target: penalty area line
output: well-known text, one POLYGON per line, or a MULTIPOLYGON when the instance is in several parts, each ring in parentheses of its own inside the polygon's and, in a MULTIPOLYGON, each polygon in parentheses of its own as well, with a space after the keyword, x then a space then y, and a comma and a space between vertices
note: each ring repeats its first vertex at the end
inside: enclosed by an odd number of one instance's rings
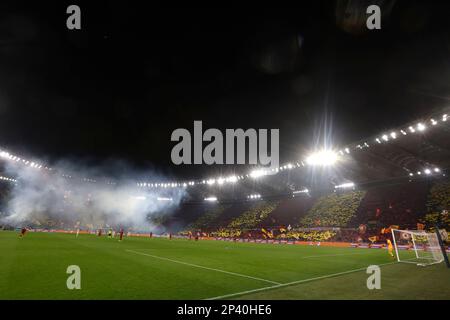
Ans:
MULTIPOLYGON (((295 281, 266 287, 255 289, 234 293, 203 299, 206 300, 216 300, 225 299, 233 297, 238 296, 270 290, 285 287, 303 283, 339 276, 357 272, 366 270, 368 267, 363 267, 361 268, 355 269, 337 273, 330 274, 322 276, 305 279, 295 281)), ((396 262, 391 262, 377 265, 379 266, 383 266, 395 264, 399 262, 395 261, 396 262)))
POLYGON ((137 251, 131 250, 125 250, 125 251, 133 253, 158 259, 188 266, 193 267, 199 268, 207 270, 214 271, 222 273, 241 277, 269 283, 277 285, 281 285, 281 283, 261 278, 251 276, 224 270, 213 268, 203 266, 194 264, 181 261, 153 255, 148 254, 137 251))

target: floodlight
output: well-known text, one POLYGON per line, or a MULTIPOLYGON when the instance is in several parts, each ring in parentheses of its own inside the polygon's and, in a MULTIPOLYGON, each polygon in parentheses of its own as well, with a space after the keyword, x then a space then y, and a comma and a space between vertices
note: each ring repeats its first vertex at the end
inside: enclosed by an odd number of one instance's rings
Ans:
POLYGON ((157 200, 160 201, 172 201, 172 198, 162 197, 158 197, 157 200))
POLYGON ((356 185, 352 182, 347 182, 349 183, 345 183, 338 185, 335 186, 335 189, 339 189, 354 188, 355 186, 356 185))
POLYGON ((314 153, 307 157, 306 161, 309 165, 316 166, 327 166, 332 165, 337 161, 338 157, 336 153, 330 150, 323 150, 314 153))
POLYGON ((306 187, 305 189, 293 191, 292 193, 295 195, 295 194, 308 193, 309 191, 306 187))
POLYGON ((426 128, 427 127, 423 124, 422 123, 418 123, 417 128, 419 131, 424 131, 426 128))
POLYGON ((228 183, 229 182, 232 183, 236 183, 238 179, 236 176, 231 176, 226 179, 228 183))
POLYGON ((265 171, 261 169, 256 169, 258 170, 253 170, 250 174, 251 177, 254 178, 258 178, 265 175, 266 173, 265 171))
POLYGON ((213 196, 214 197, 208 197, 204 199, 206 201, 213 202, 217 201, 217 198, 213 196))

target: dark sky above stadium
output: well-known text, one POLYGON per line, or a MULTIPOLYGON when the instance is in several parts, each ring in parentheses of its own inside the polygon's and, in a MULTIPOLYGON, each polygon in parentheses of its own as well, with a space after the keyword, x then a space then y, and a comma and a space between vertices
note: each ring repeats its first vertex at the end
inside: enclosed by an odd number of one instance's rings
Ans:
POLYGON ((349 143, 419 118, 448 105, 450 94, 450 6, 443 1, 338 1, 297 1, 296 7, 274 8, 258 2, 224 8, 159 7, 141 2, 74 1, 51 4, 38 3, 23 5, 2 3, 0 13, 0 145, 20 154, 52 159, 67 158, 89 159, 93 163, 111 159, 123 159, 140 168, 153 168, 180 177, 203 176, 205 170, 216 173, 228 169, 202 166, 174 166, 170 159, 172 131, 178 128, 193 130, 193 120, 202 120, 205 128, 280 128, 280 163, 291 161, 312 147, 327 127, 336 145, 349 143), (382 30, 367 31, 365 10, 368 4, 380 4, 383 13, 382 30), (66 28, 66 9, 69 4, 79 4, 82 11, 82 30, 71 31, 66 28))

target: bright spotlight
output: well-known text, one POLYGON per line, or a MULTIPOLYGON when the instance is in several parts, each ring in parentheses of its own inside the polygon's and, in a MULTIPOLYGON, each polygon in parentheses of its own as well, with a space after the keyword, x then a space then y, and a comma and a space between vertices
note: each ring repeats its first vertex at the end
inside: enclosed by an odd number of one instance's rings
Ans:
POLYGON ((321 150, 323 151, 316 152, 307 157, 306 161, 309 165, 316 166, 327 166, 332 165, 337 161, 338 157, 336 153, 330 150, 321 150))
POLYGON ((420 123, 417 125, 417 129, 420 131, 424 131, 426 128, 426 126, 424 124, 420 123))
POLYGON ((217 198, 213 196, 214 197, 208 197, 203 200, 211 202, 216 202, 217 200, 217 198))
POLYGON ((354 188, 355 186, 356 185, 352 182, 348 182, 350 183, 345 183, 338 185, 335 186, 335 189, 341 189, 354 188))
POLYGON ((309 193, 309 191, 306 187, 305 189, 293 191, 293 193, 292 191, 293 195, 305 193, 309 193))
POLYGON ((434 168, 434 171, 438 173, 440 172, 440 169, 438 168, 434 168))
POLYGON ((424 170, 425 174, 429 174, 427 175, 431 174, 431 170, 430 169, 426 169, 424 170))
POLYGON ((158 197, 157 200, 160 201, 172 201, 172 198, 162 197, 158 197))
POLYGON ((260 169, 256 170, 253 170, 250 174, 251 177, 254 178, 258 178, 265 175, 266 174, 264 170, 260 169))

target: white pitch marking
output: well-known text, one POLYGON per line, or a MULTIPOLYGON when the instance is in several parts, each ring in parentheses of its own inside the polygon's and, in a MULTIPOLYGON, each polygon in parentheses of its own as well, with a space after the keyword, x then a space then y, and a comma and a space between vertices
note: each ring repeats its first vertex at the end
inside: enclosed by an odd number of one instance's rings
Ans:
MULTIPOLYGON (((204 299, 207 300, 215 300, 224 299, 232 297, 237 296, 269 290, 288 286, 312 281, 317 280, 343 275, 356 272, 362 271, 367 269, 367 267, 362 267, 364 268, 360 268, 342 272, 306 279, 286 283, 255 289, 235 293, 204 299)), ((378 266, 383 266, 388 265, 395 264, 399 263, 397 261, 381 264, 378 266)))
POLYGON ((193 267, 205 269, 207 270, 219 272, 232 275, 251 279, 270 283, 277 285, 281 285, 281 283, 265 279, 255 277, 247 275, 237 273, 208 267, 198 265, 185 262, 157 256, 144 253, 132 250, 126 250, 126 251, 150 257, 157 259, 168 261, 193 267))

